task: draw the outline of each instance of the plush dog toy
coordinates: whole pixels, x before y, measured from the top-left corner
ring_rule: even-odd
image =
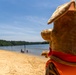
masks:
[[[45,52],[45,55],[49,56],[51,58],[47,61],[46,66],[46,75],[76,75],[76,16],[75,1],[73,0],[69,2],[58,7],[56,11],[55,11],[50,19],[49,18],[48,24],[52,23],[53,22],[54,22],[54,26],[53,29],[51,29],[43,30],[41,33],[42,38],[45,40],[49,41],[50,46],[50,50],[48,54],[48,52]]]

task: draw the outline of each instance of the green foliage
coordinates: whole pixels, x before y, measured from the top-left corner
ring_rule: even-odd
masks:
[[[23,45],[36,44],[47,44],[49,43],[45,41],[43,42],[32,42],[20,41],[12,41],[0,40],[0,46],[12,46],[19,45]]]

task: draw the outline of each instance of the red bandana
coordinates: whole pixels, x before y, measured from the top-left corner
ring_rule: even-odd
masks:
[[[53,50],[50,48],[50,52],[49,52],[48,56],[55,56],[61,59],[62,60],[69,62],[76,62],[76,55],[68,54],[61,52],[57,52]]]

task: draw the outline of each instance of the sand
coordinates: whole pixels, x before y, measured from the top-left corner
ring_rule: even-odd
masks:
[[[46,58],[35,56],[27,54],[25,54],[14,52],[4,50],[0,50],[0,75],[45,75],[45,64],[47,60]]]

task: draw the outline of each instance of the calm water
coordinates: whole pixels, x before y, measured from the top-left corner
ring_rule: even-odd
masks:
[[[14,46],[0,46],[0,49],[8,50],[17,52],[21,52],[21,48],[23,50],[25,50],[25,54],[27,49],[29,54],[40,55],[42,51],[50,49],[49,48],[49,44],[37,44],[35,45],[26,45]]]

